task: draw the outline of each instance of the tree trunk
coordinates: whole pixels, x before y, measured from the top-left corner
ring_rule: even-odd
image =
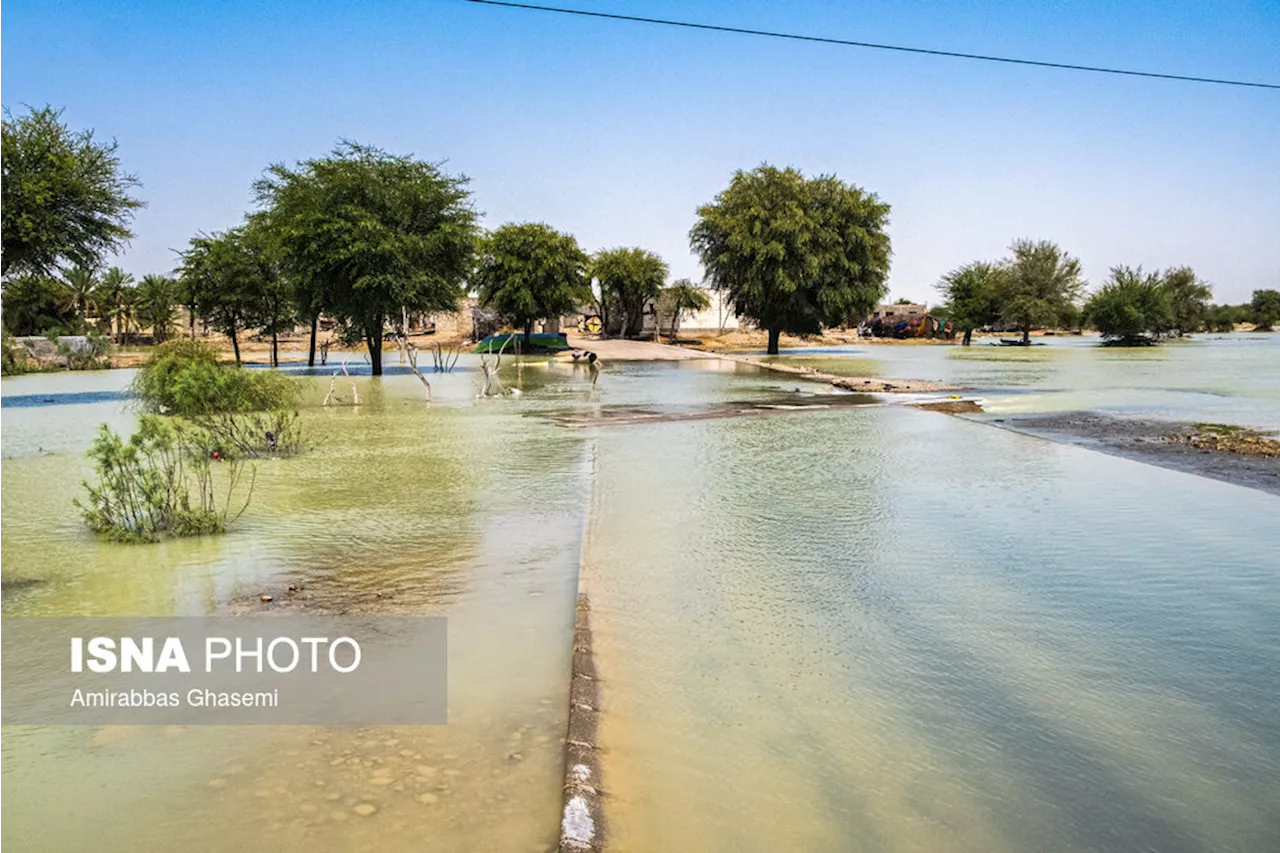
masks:
[[[237,330],[234,324],[229,327],[229,328],[227,333],[232,342],[237,366],[241,366],[241,356],[238,341]]]
[[[372,327],[373,331],[366,330],[366,341],[370,358],[372,376],[383,376],[382,357],[382,330],[384,325],[383,318],[379,315]]]
[[[189,314],[190,336],[192,341],[194,341],[196,336],[196,317],[194,305],[189,305]]]
[[[1023,345],[1029,345],[1030,324],[1023,327],[1022,334],[1022,339]]]
[[[318,328],[318,314],[313,316],[311,324],[308,365],[310,367],[314,367],[315,361],[317,332]]]
[[[525,324],[524,333],[524,343],[526,351],[530,349],[532,342],[532,337],[534,321],[533,319],[527,319]]]
[[[971,329],[965,329],[962,341],[962,345],[967,347],[971,345],[973,330]]]
[[[779,346],[781,330],[777,328],[770,328],[768,331],[768,343],[767,354],[771,355],[775,355],[779,354]]]
[[[272,335],[272,354],[271,359],[273,367],[279,367],[278,346],[278,332],[273,324]]]

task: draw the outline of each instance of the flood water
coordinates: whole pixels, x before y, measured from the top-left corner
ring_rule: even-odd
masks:
[[[785,412],[777,404],[821,402],[830,389],[721,362],[608,365],[597,384],[567,364],[503,371],[523,396],[477,402],[474,363],[433,379],[435,402],[426,409],[414,377],[360,378],[361,408],[320,409],[328,379],[316,378],[303,416],[310,452],[260,466],[254,503],[228,535],[149,546],[110,545],[91,538],[69,504],[88,468],[83,454],[99,421],[127,430],[134,418],[118,396],[128,372],[23,377],[3,380],[3,614],[188,615],[254,612],[258,597],[299,583],[317,612],[442,614],[450,618],[450,724],[384,729],[295,727],[65,728],[4,727],[4,840],[19,849],[537,850],[553,847],[558,826],[572,615],[580,565],[590,595],[604,695],[603,768],[609,838],[615,849],[760,851],[1275,850],[1280,824],[1280,498],[900,405],[840,406]],[[1122,355],[1073,343],[1021,351],[893,346],[812,356],[855,372],[968,381],[999,411],[1126,407],[1137,413],[1280,428],[1280,347],[1235,336]],[[726,418],[715,413],[745,402],[752,413]],[[350,809],[365,801],[379,810],[363,818]]]
[[[604,733],[610,828],[617,850],[818,851],[1264,851],[1280,844],[1280,500],[1257,492],[991,428],[979,422],[890,407],[775,418],[657,424],[598,434],[596,487],[584,568],[592,598],[599,668],[605,673]],[[1280,349],[1271,341],[1194,342],[1137,354],[1068,345],[1027,350],[888,347],[810,356],[812,366],[885,375],[950,379],[983,388],[997,412],[1095,406],[1280,427]],[[1195,350],[1208,363],[1184,370]]]
[[[969,347],[898,344],[829,348],[813,354],[795,350],[777,357],[780,361],[813,367],[834,374],[933,379],[963,385],[984,398],[986,410],[1000,415],[1090,409],[1123,416],[1230,423],[1270,430],[1280,429],[1280,335],[1257,333],[1190,336],[1154,347],[1126,348],[1100,347],[1097,335],[1035,338],[1040,345],[1026,348],[992,345],[980,337]]]
[[[443,615],[449,618],[449,725],[368,729],[299,727],[45,728],[5,726],[3,841],[21,850],[461,850],[528,851],[553,847],[558,830],[572,627],[584,522],[590,499],[591,449],[585,433],[555,424],[566,415],[607,411],[613,400],[635,405],[712,403],[777,395],[780,388],[749,369],[660,371],[643,364],[615,370],[595,387],[584,368],[542,364],[503,371],[503,381],[524,395],[479,402],[477,364],[464,358],[456,373],[432,376],[434,400],[429,409],[413,376],[343,379],[340,393],[354,380],[364,401],[359,408],[321,408],[328,378],[312,377],[302,416],[306,454],[259,464],[252,506],[224,536],[133,546],[98,541],[84,528],[71,502],[91,468],[84,455],[100,422],[127,433],[136,419],[124,396],[132,371],[32,375],[4,379],[2,524],[3,610],[4,615],[190,615],[289,612]],[[351,807],[372,804],[378,813],[362,818]]]

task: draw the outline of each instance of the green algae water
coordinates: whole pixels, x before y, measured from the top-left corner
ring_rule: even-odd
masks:
[[[605,704],[601,734],[609,843],[617,850],[1161,850],[1270,850],[1280,832],[1280,500],[1270,495],[898,405],[824,406],[831,389],[722,362],[608,365],[597,383],[573,366],[534,361],[502,375],[522,396],[476,401],[476,364],[465,358],[459,373],[431,377],[435,400],[428,409],[413,376],[355,377],[364,406],[321,409],[329,377],[313,377],[303,420],[309,453],[260,465],[253,504],[227,535],[141,547],[101,543],[86,532],[70,503],[89,467],[83,455],[99,422],[130,430],[126,371],[4,379],[1,557],[4,615],[247,615],[260,611],[443,615],[449,617],[449,724],[435,727],[4,727],[3,840],[22,850],[550,850],[558,833],[573,608],[580,569],[590,597]],[[913,346],[816,356],[830,361],[861,359],[881,375],[970,380],[1000,412],[1128,404],[1188,418],[1280,427],[1279,351],[1231,340],[1199,343],[1208,360],[1188,376],[1179,350],[1134,360],[1071,343],[1021,354]],[[730,416],[739,403],[775,405],[774,413]]]
[[[2,549],[4,615],[252,615],[263,612],[447,616],[449,620],[449,724],[436,727],[355,728],[285,727],[4,727],[3,841],[23,850],[509,850],[549,849],[557,841],[572,629],[582,532],[591,494],[589,444],[584,433],[554,425],[557,415],[598,412],[610,406],[694,405],[781,393],[752,370],[617,368],[595,386],[585,369],[539,361],[503,370],[503,382],[523,395],[477,401],[478,364],[466,357],[456,373],[431,376],[435,401],[428,407],[413,376],[338,378],[340,394],[356,382],[363,406],[321,408],[330,377],[311,377],[301,422],[308,451],[296,458],[259,463],[251,507],[224,536],[131,546],[102,542],[85,530],[71,502],[91,468],[84,455],[100,422],[127,433],[136,419],[122,395],[131,372],[31,375],[3,380]],[[367,817],[352,810],[359,803],[378,809]]]
[[[526,851],[555,841],[573,595],[576,585],[586,474],[581,437],[520,414],[517,400],[474,402],[473,375],[461,373],[436,379],[437,402],[429,410],[413,377],[357,378],[363,406],[320,409],[328,381],[315,378],[303,416],[304,437],[313,449],[295,458],[260,463],[252,506],[226,535],[147,546],[110,545],[87,535],[70,503],[89,467],[82,455],[98,422],[129,428],[132,417],[121,401],[6,407],[4,415],[3,510],[4,613],[28,615],[252,615],[257,611],[444,615],[449,618],[449,725],[434,727],[358,728],[271,727],[5,728],[4,840],[23,850],[99,849],[450,850],[465,848]],[[26,377],[4,387],[10,404],[29,388],[66,388],[73,402],[81,384],[118,389],[129,377],[110,375]],[[358,803],[374,804],[377,813],[363,817],[351,809]],[[262,606],[259,595],[272,594],[277,604]]]

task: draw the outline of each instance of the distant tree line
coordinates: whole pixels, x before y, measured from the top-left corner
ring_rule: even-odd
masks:
[[[974,331],[997,326],[1020,330],[1024,344],[1035,327],[1064,328],[1091,327],[1112,343],[1131,345],[1203,331],[1232,331],[1237,323],[1253,323],[1258,331],[1269,331],[1280,318],[1280,291],[1255,290],[1252,302],[1239,306],[1211,305],[1212,289],[1188,266],[1147,273],[1140,267],[1116,266],[1098,289],[1086,296],[1079,261],[1048,241],[1017,240],[1012,244],[1010,256],[1002,260],[973,262],[946,273],[936,285],[945,300],[938,310],[963,334],[962,343],[969,346]]]
[[[138,179],[122,170],[114,144],[69,129],[57,111],[47,107],[16,118],[5,112],[3,151],[3,266],[5,330],[17,334],[84,331],[94,319],[124,344],[147,328],[157,343],[173,334],[178,308],[186,307],[191,338],[198,322],[227,336],[239,362],[239,338],[246,330],[271,339],[271,363],[278,363],[280,334],[310,325],[310,361],[314,363],[320,318],[332,320],[341,341],[366,347],[374,374],[380,373],[382,348],[387,334],[404,335],[408,316],[453,310],[468,292],[529,338],[536,322],[586,310],[600,314],[606,329],[631,337],[641,333],[648,310],[669,316],[671,334],[677,334],[681,315],[709,306],[707,291],[683,279],[668,285],[669,266],[657,254],[639,247],[612,247],[587,255],[573,236],[538,222],[508,223],[488,232],[479,227],[467,177],[444,172],[444,166],[345,140],[327,155],[292,165],[272,164],[254,184],[256,205],[235,228],[195,235],[180,254],[175,277],[148,274],[138,282],[118,267],[103,268],[103,259],[130,238]],[[884,297],[890,262],[889,207],[874,194],[829,175],[810,176],[765,164],[733,175],[727,188],[700,209],[688,239],[706,270],[706,284],[720,292],[735,315],[767,331],[769,353],[777,353],[782,334],[810,335],[864,316]],[[1079,261],[1049,241],[1018,240],[1005,260],[977,262],[947,273],[939,284],[947,314],[968,343],[974,330],[998,323],[1020,331],[1024,342],[1034,327],[1090,323],[1119,341],[1184,333],[1247,319],[1266,329],[1278,319],[1276,291],[1259,291],[1247,308],[1209,305],[1210,290],[1188,267],[1150,274],[1121,267],[1085,302]]]

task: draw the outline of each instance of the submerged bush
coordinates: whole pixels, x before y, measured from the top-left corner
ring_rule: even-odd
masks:
[[[86,524],[95,532],[119,542],[153,542],[164,538],[205,535],[225,531],[232,506],[239,505],[232,522],[247,506],[252,496],[254,473],[250,468],[246,484],[244,463],[233,459],[217,464],[221,473],[216,480],[210,447],[216,440],[203,429],[151,415],[142,415],[137,432],[125,441],[103,424],[87,456],[93,459],[98,484],[82,483],[87,492],[87,501],[74,500]]]
[[[56,341],[59,356],[65,358],[68,370],[86,370],[105,369],[111,366],[109,341],[95,329],[89,329],[84,346],[77,348],[63,342]]]
[[[1089,323],[1111,342],[1128,345],[1154,342],[1172,327],[1174,320],[1171,300],[1157,274],[1146,274],[1140,269],[1117,266],[1112,269],[1107,283],[1088,300],[1084,310]]]
[[[300,444],[296,407],[301,393],[299,381],[272,370],[254,370],[218,362],[216,350],[205,344],[180,338],[161,344],[138,372],[131,389],[144,411],[181,417],[206,431],[222,456],[250,456],[294,453]]]

